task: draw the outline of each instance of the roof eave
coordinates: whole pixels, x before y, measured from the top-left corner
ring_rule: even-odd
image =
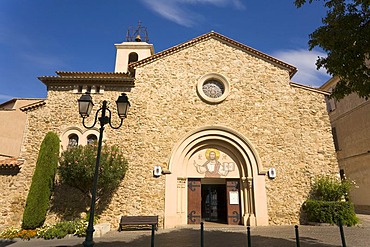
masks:
[[[299,88],[313,92],[318,93],[325,95],[330,95],[330,93],[326,91],[319,88],[316,88],[308,86],[293,82],[290,82],[290,85],[294,87]]]
[[[56,71],[55,73],[61,77],[80,76],[98,76],[96,75],[105,76],[124,77],[130,77],[130,75],[129,73],[119,72],[95,72],[77,71]]]
[[[99,83],[99,84],[108,86],[113,85],[121,85],[131,87],[135,86],[134,85],[134,78],[130,77],[131,78],[116,78],[96,77],[92,77],[94,78],[88,77],[39,77],[37,78],[47,86],[55,85],[68,84],[73,84],[77,83],[82,84],[94,84]]]
[[[34,110],[37,109],[46,104],[45,100],[40,100],[40,101],[24,106],[20,108],[21,111],[26,112],[30,110]]]
[[[335,86],[340,80],[338,76],[333,76],[322,85],[319,87],[323,90],[328,90],[329,88],[330,87]]]

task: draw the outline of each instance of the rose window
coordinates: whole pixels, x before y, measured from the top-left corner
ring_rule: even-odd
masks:
[[[217,98],[221,97],[224,93],[225,87],[224,89],[224,85],[220,82],[215,80],[208,80],[203,84],[202,89],[205,95],[211,98]]]

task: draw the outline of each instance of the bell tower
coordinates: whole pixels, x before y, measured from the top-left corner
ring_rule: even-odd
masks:
[[[129,27],[127,33],[126,37],[126,41],[119,44],[115,44],[116,49],[116,53],[115,72],[122,72],[127,73],[128,67],[129,64],[146,58],[154,54],[154,50],[153,45],[148,43],[149,39],[146,27],[142,26],[139,20],[137,28]]]

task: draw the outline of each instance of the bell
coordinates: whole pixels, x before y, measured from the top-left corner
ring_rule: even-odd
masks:
[[[139,34],[138,34],[135,39],[136,42],[141,42],[141,38]]]

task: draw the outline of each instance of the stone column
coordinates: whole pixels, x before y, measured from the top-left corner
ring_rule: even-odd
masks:
[[[256,224],[256,218],[254,212],[255,212],[254,205],[255,205],[253,189],[253,177],[248,177],[246,182],[247,188],[248,201],[249,201],[248,205],[249,209],[249,215],[247,223],[250,226],[255,226]]]
[[[247,179],[246,177],[242,177],[241,180],[242,202],[243,200],[243,210],[242,221],[244,226],[248,225],[249,213],[250,208],[249,210],[248,188]]]

